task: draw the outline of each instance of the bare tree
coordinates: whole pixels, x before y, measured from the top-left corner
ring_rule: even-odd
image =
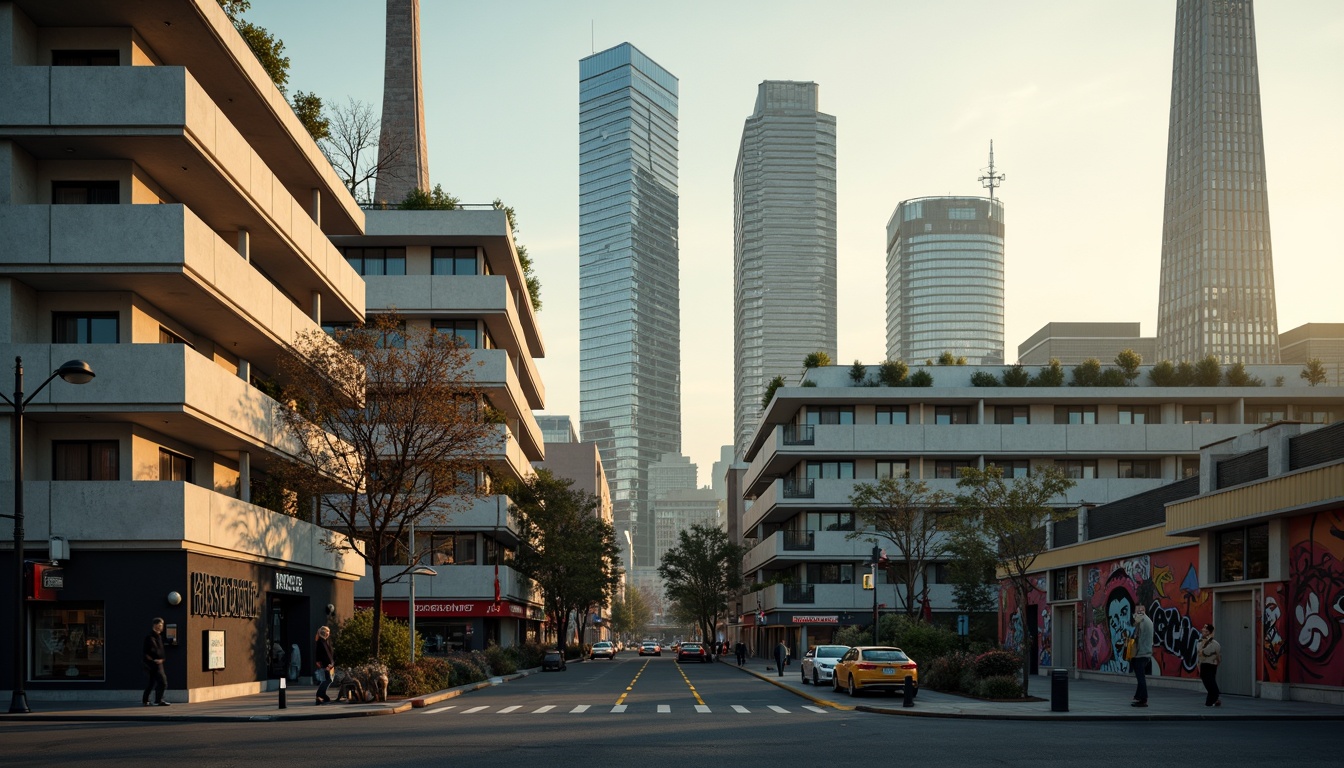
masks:
[[[941,559],[946,553],[945,538],[939,528],[937,512],[953,507],[954,495],[940,490],[931,491],[925,481],[912,479],[907,475],[902,478],[884,478],[875,483],[857,483],[849,499],[858,517],[867,528],[849,534],[849,538],[867,538],[874,533],[893,544],[896,556],[888,570],[900,575],[903,588],[896,591],[906,615],[913,616],[920,610],[920,602],[926,599],[928,587],[925,573],[927,566]]]
[[[380,175],[391,174],[405,148],[400,140],[392,138],[380,149],[379,144],[381,121],[378,112],[368,103],[349,98],[345,105],[331,108],[328,119],[328,135],[318,143],[345,185],[360,204],[372,204],[374,184]],[[402,201],[388,201],[394,205]]]

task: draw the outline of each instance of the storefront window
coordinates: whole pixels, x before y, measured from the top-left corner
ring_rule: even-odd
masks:
[[[105,676],[104,659],[104,608],[102,602],[63,602],[65,603],[31,604],[32,632],[30,639],[31,665],[30,680],[103,680]]]

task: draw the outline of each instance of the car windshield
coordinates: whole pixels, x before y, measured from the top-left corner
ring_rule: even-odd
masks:
[[[861,652],[864,661],[885,662],[903,662],[909,659],[902,651],[894,649],[874,649]]]
[[[816,648],[815,656],[818,658],[839,658],[848,650],[849,646],[840,646],[820,646]]]

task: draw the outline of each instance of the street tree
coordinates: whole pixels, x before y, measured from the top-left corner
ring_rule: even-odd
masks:
[[[651,608],[643,590],[634,586],[628,586],[621,598],[613,602],[610,621],[612,632],[627,639],[637,639],[643,636],[653,617]]]
[[[729,598],[743,588],[741,562],[746,552],[746,547],[730,541],[726,532],[716,527],[697,523],[678,533],[678,544],[663,555],[658,572],[665,585],[665,593],[669,601],[678,604],[693,616],[707,643],[716,640],[715,627],[727,614]]]
[[[1314,387],[1327,382],[1328,378],[1325,367],[1319,358],[1311,358],[1306,361],[1305,365],[1300,373],[1299,377],[1307,381],[1310,387]]]
[[[470,350],[455,337],[405,328],[396,314],[376,315],[364,325],[329,335],[317,330],[300,332],[291,351],[279,359],[281,417],[297,448],[292,463],[275,467],[273,474],[288,492],[288,512],[301,515],[302,500],[317,504],[317,523],[345,535],[326,540],[329,549],[365,559],[370,569],[373,592],[373,654],[378,655],[384,585],[401,578],[429,552],[429,537],[409,543],[410,526],[442,525],[478,496],[477,480],[489,455],[497,450],[500,430],[485,417]]]
[[[908,474],[901,478],[883,478],[874,483],[857,483],[850,496],[850,502],[866,530],[855,530],[847,538],[869,538],[872,533],[889,542],[893,549],[887,571],[897,576],[899,606],[908,615],[916,615],[927,597],[928,585],[924,575],[928,566],[946,555],[946,541],[938,523],[939,513],[953,506],[954,496],[946,491],[930,490],[928,484],[922,480],[911,479]]]
[[[506,492],[512,501],[511,508],[518,520],[520,542],[514,561],[514,569],[533,582],[542,592],[544,609],[556,627],[558,648],[563,652],[573,618],[582,631],[590,610],[608,606],[621,580],[620,552],[612,525],[598,516],[599,500],[593,493],[572,487],[573,480],[557,477],[550,470],[540,469],[531,477],[506,483]]]
[[[982,470],[971,467],[962,469],[957,498],[959,513],[952,522],[963,536],[982,536],[995,556],[994,565],[1015,593],[1022,626],[1028,626],[1028,600],[1034,587],[1028,577],[1036,560],[1046,549],[1046,525],[1073,517],[1075,511],[1056,508],[1050,504],[1077,484],[1057,468],[1050,467],[1034,470],[1030,476],[1005,479],[1001,467],[991,465]],[[1027,693],[1029,662],[1028,649],[1021,649],[1023,658],[1023,693]]]

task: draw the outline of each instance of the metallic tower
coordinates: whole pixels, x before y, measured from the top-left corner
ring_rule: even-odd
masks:
[[[429,189],[429,176],[420,55],[420,19],[419,0],[387,0],[385,67],[379,150],[379,164],[384,167],[377,177],[374,199],[394,205],[401,202],[412,188]]]
[[[1279,353],[1253,9],[1252,0],[1180,0],[1177,6],[1162,241],[1157,357],[1175,362],[1196,360],[1212,354],[1225,363],[1279,363]]]

